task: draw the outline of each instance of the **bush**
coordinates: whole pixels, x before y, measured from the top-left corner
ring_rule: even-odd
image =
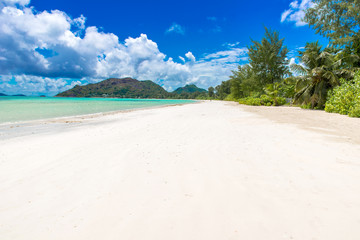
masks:
[[[273,98],[267,95],[262,95],[259,97],[250,97],[239,99],[239,103],[241,104],[257,106],[278,106],[286,104],[286,99],[282,97],[277,97]]]
[[[341,80],[341,85],[337,87],[330,91],[328,95],[328,99],[325,105],[325,111],[330,112],[338,113],[351,116],[349,117],[360,117],[360,71],[355,77],[354,81],[349,81]]]
[[[303,109],[312,109],[312,107],[311,103],[307,103],[309,104],[303,104],[299,106]]]
[[[276,97],[276,106],[286,105],[285,104],[287,103],[286,98],[282,97]]]
[[[239,103],[242,104],[248,105],[259,106],[261,105],[261,101],[260,98],[246,97],[248,98],[245,98],[239,99]]]
[[[224,100],[227,101],[236,101],[236,99],[231,95],[233,94],[230,94],[226,96]]]
[[[267,95],[261,95],[260,98],[261,105],[265,106],[269,106],[273,105],[273,102],[271,98]]]

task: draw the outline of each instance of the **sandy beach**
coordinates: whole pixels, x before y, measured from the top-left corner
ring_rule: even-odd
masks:
[[[288,107],[251,107],[229,102],[207,101],[199,103],[133,111],[82,118],[82,117],[0,126],[0,240],[83,240],[102,239],[141,240],[145,239],[168,240],[203,240],[242,239],[275,240],[286,239],[305,240],[360,240],[360,120],[339,115]]]

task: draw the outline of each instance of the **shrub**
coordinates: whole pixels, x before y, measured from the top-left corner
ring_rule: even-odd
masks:
[[[250,97],[239,99],[239,103],[241,104],[257,106],[278,106],[286,104],[286,99],[282,97],[277,97],[273,98],[267,95],[262,95],[259,97]]]
[[[330,112],[338,113],[351,116],[349,117],[360,117],[360,71],[355,77],[353,81],[349,81],[341,80],[341,85],[335,88],[329,92],[328,99],[325,105],[325,111]]]
[[[271,96],[265,95],[261,95],[260,98],[261,105],[268,106],[274,105],[273,104],[273,102],[271,98],[269,97]]]
[[[248,98],[245,98],[239,99],[239,103],[242,104],[248,105],[259,106],[261,105],[261,101],[260,98],[246,97]]]
[[[231,95],[233,94],[230,94],[226,96],[224,100],[227,101],[236,101],[236,99]]]
[[[285,104],[287,103],[286,98],[282,97],[276,97],[276,106],[286,105]]]
[[[311,103],[307,103],[309,104],[302,104],[299,106],[303,109],[312,109],[312,107]]]

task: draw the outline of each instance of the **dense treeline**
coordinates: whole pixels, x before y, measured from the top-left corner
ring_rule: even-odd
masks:
[[[336,112],[360,118],[360,73],[356,75],[360,68],[360,1],[356,0],[339,1],[329,0],[313,0],[314,6],[306,11],[304,20],[319,34],[329,39],[330,44],[324,48],[317,42],[308,42],[298,53],[298,64],[294,63],[290,64],[287,54],[288,50],[284,44],[284,39],[279,37],[278,32],[265,28],[265,35],[261,41],[252,41],[252,45],[248,46],[249,64],[238,67],[228,81],[224,81],[214,88],[209,88],[208,97],[226,100],[236,100],[243,104],[256,105],[282,105],[288,102],[305,108],[316,109],[324,109],[330,112]]]

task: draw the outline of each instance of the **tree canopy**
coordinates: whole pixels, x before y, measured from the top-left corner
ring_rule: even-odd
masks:
[[[307,9],[304,20],[309,23],[316,32],[328,38],[335,45],[354,47],[360,47],[353,44],[359,45],[358,42],[360,39],[359,31],[360,19],[360,0],[344,0],[340,1],[336,0],[313,0],[314,4],[312,8]]]
[[[253,45],[248,47],[249,53],[248,52],[250,66],[251,66],[259,81],[263,84],[271,84],[282,81],[286,74],[289,74],[288,61],[286,57],[288,50],[283,44],[284,40],[279,38],[279,33],[271,30],[265,27],[265,35],[261,41],[261,42],[252,40]]]

